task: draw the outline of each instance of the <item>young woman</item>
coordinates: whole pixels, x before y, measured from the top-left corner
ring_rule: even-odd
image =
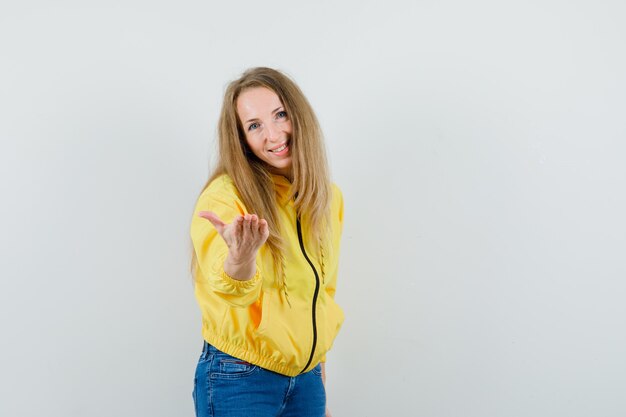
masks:
[[[205,343],[195,374],[194,399],[197,416],[321,417],[331,415],[326,408],[324,357],[332,344],[344,319],[343,312],[334,300],[337,277],[339,248],[343,217],[343,202],[340,190],[330,182],[321,131],[312,108],[296,84],[281,72],[268,68],[252,68],[229,85],[226,91],[219,123],[219,163],[197,201],[191,226],[194,257],[195,294],[202,313],[202,333]]]

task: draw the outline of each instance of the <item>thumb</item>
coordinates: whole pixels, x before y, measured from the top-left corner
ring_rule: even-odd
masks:
[[[199,217],[209,220],[218,231],[220,231],[225,227],[225,223],[213,212],[209,211],[201,211],[197,213]]]

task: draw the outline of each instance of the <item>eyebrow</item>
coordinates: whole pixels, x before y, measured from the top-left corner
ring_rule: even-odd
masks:
[[[280,110],[280,109],[284,107],[282,105],[278,107],[271,112],[273,114]],[[248,120],[247,121],[243,123],[245,124],[250,123],[250,122],[258,120],[258,118],[253,118]]]

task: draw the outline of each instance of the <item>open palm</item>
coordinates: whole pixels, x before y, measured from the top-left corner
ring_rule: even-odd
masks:
[[[260,218],[255,214],[238,215],[232,222],[228,224],[222,221],[214,212],[208,211],[200,211],[197,216],[207,219],[211,222],[225,242],[229,249],[229,257],[233,263],[246,263],[256,258],[257,252],[267,239],[269,235],[269,229],[266,220]]]

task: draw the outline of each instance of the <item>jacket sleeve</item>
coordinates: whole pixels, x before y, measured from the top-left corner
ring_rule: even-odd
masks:
[[[334,267],[332,269],[331,275],[325,289],[329,296],[334,299],[336,291],[336,287],[338,271],[338,265],[339,249],[343,228],[343,222],[344,206],[342,193],[336,185],[333,185],[332,221],[333,227],[332,237],[333,245],[333,252],[332,256],[335,257]],[[320,362],[326,363],[326,354],[321,358]]]
[[[191,237],[196,257],[196,280],[204,280],[205,287],[210,289],[214,294],[233,307],[245,307],[256,301],[260,295],[262,287],[262,278],[259,266],[259,258],[258,254],[256,272],[253,278],[247,281],[237,280],[227,275],[223,267],[228,251],[227,245],[212,224],[208,220],[198,216],[199,211],[214,211],[223,222],[230,223],[238,215],[246,214],[244,207],[235,194],[228,193],[221,190],[215,191],[209,187],[201,194],[196,205],[191,223]]]
[[[326,286],[326,290],[329,295],[334,298],[336,290],[337,277],[338,273],[340,245],[343,227],[343,215],[344,209],[343,196],[339,188],[333,184],[333,198],[331,215],[332,229],[332,246],[331,244],[332,251],[331,255],[333,259],[332,267],[331,267],[329,279]]]

